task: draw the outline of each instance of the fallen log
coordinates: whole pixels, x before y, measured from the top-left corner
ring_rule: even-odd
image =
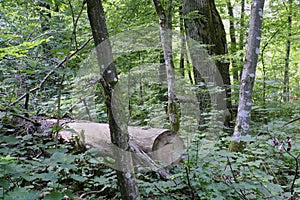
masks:
[[[138,127],[128,126],[128,131],[130,138],[130,143],[131,153],[135,163],[141,166],[149,167],[153,170],[158,172],[165,178],[167,178],[167,173],[161,170],[163,166],[166,166],[179,160],[185,149],[185,146],[182,140],[175,131],[166,129]],[[99,148],[98,156],[109,157],[113,157],[113,152],[117,147],[112,144],[110,140],[110,133],[108,124],[89,122],[74,122],[72,123],[67,123],[64,129],[59,132],[59,137],[68,141],[75,137],[80,144],[88,149],[92,147]],[[125,154],[130,152],[121,152]]]

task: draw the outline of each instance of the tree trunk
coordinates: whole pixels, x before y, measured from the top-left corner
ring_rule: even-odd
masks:
[[[230,51],[231,55],[235,55],[235,54],[237,51],[237,44],[235,32],[235,24],[233,11],[233,7],[231,3],[231,0],[227,0],[227,5],[229,18],[229,22],[230,26],[229,25],[230,38],[231,42],[230,43]],[[238,75],[239,73],[238,64],[235,57],[231,61],[233,72],[233,80],[238,81]]]
[[[211,55],[221,56],[227,53],[226,35],[224,27],[219,14],[216,8],[215,4],[213,0],[183,0],[183,12],[185,16],[185,23],[186,33],[188,37],[205,45],[208,52]],[[222,86],[225,90],[226,96],[226,107],[231,111],[231,95],[230,84],[229,63],[220,58],[216,58],[215,63],[223,81]],[[195,49],[192,50],[189,46],[191,55],[194,68],[195,81],[197,85],[204,80],[205,75],[199,73],[199,69],[195,69],[195,62],[196,56],[193,56],[191,50],[195,52]],[[231,119],[230,115],[227,114],[224,124],[228,126]],[[208,104],[205,101],[201,104]],[[208,97],[204,97],[205,100]]]
[[[122,199],[140,199],[132,164],[132,159],[130,155],[125,155],[120,152],[124,151],[129,151],[130,148],[129,143],[129,138],[126,121],[124,122],[125,117],[121,107],[120,99],[113,98],[113,92],[116,88],[117,81],[118,81],[116,69],[114,61],[113,61],[111,45],[108,39],[108,31],[106,25],[106,20],[101,0],[87,0],[87,10],[96,49],[98,63],[100,70],[101,79],[99,79],[104,90],[104,94],[106,98],[105,103],[107,108],[111,141],[116,147],[113,153],[118,167],[117,173],[117,177]]]
[[[252,94],[255,78],[256,68],[257,64],[261,38],[263,13],[264,0],[253,0],[252,5],[251,13],[250,26],[248,40],[248,48],[246,54],[246,62],[243,69],[242,74],[239,97],[238,111],[237,115],[237,119],[234,130],[232,141],[229,147],[230,151],[241,151],[244,147],[241,141],[241,136],[245,136],[249,133],[250,123],[250,119],[252,100]]]
[[[44,33],[48,31],[49,31],[50,27],[51,12],[50,8],[50,4],[46,3],[39,3],[39,6],[42,8],[46,9],[44,10],[42,9],[40,12],[41,32],[42,31]],[[51,54],[50,49],[51,51],[51,45],[50,47],[49,43],[43,43],[42,45],[43,49],[43,53],[47,55],[47,56],[51,56],[48,54]]]
[[[239,50],[241,51],[243,50],[245,45],[244,40],[244,35],[246,31],[245,28],[245,0],[241,0],[241,10],[240,17],[239,38]],[[243,52],[240,56],[240,63],[239,67],[240,73],[240,77],[241,79],[242,67],[242,66],[244,62],[244,55]]]
[[[293,14],[292,10],[293,0],[289,0],[288,2],[289,8],[288,7],[289,12],[288,19],[287,18],[288,28],[288,33],[286,43],[286,55],[285,59],[284,76],[284,88],[283,93],[284,97],[284,101],[288,102],[290,97],[289,90],[289,66],[290,56],[291,42],[291,38],[290,40],[292,33],[291,35],[292,23],[292,16]]]
[[[153,0],[154,5],[158,16],[159,17],[160,33],[161,41],[164,54],[165,65],[166,69],[168,89],[168,109],[167,111],[169,116],[170,128],[171,130],[178,131],[180,122],[179,119],[178,108],[177,103],[175,97],[175,77],[173,60],[172,51],[172,19],[171,12],[172,4],[172,0],[168,2],[167,10],[168,12],[165,11],[160,1],[161,0]]]
[[[180,33],[182,37],[181,38],[181,44],[180,61],[180,65],[179,63],[180,68],[180,72],[183,78],[184,76],[185,78],[185,71],[184,66],[186,51],[186,43],[184,35],[184,23],[182,10],[182,6],[181,5],[179,9],[180,23],[179,22],[180,29]]]

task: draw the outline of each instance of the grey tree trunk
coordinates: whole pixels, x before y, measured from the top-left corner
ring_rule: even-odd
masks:
[[[214,0],[183,0],[183,11],[185,22],[185,27],[187,36],[192,39],[205,46],[197,49],[206,49],[210,55],[221,56],[227,54],[226,33],[222,21],[218,12],[215,5]],[[216,58],[215,63],[219,72],[221,75],[223,83],[222,84],[225,90],[226,96],[226,107],[231,111],[231,93],[230,84],[229,63],[224,60],[220,58]],[[203,81],[207,77],[203,77],[195,67],[196,63],[197,55],[192,56],[198,51],[194,48],[193,50],[189,45],[190,52],[192,59],[192,63],[194,67],[194,73],[196,85]],[[200,111],[207,103],[207,95],[199,94],[200,98]],[[228,126],[231,119],[231,116],[227,114],[224,124]],[[201,58],[204,59],[209,60],[209,58]],[[199,62],[205,62],[204,60]],[[202,97],[205,100],[201,100]]]
[[[108,113],[111,142],[118,148],[114,148],[114,155],[115,161],[118,167],[117,174],[118,184],[120,189],[121,195],[124,200],[130,199],[135,200],[140,198],[133,168],[131,154],[125,154],[121,151],[130,151],[128,132],[124,114],[121,109],[119,99],[113,98],[113,92],[118,81],[116,68],[113,59],[111,46],[108,37],[109,37],[106,25],[106,21],[102,3],[101,0],[87,0],[87,10],[96,49],[98,63],[100,70],[101,79],[99,79],[104,90],[104,94],[106,98],[105,102]]]
[[[248,46],[246,54],[246,61],[243,68],[240,88],[238,109],[237,118],[234,130],[232,141],[230,145],[230,151],[241,151],[243,148],[243,143],[241,143],[241,136],[246,136],[249,132],[250,124],[250,120],[252,101],[252,93],[255,79],[256,67],[257,65],[260,45],[262,28],[263,12],[264,0],[253,0],[252,5],[250,23],[249,33],[248,40]]]
[[[168,0],[167,11],[169,12],[166,12],[161,3],[160,0],[153,0],[154,5],[159,19],[161,41],[164,55],[165,64],[167,77],[168,91],[168,110],[169,119],[171,130],[178,131],[180,122],[179,121],[178,107],[177,104],[175,97],[175,77],[173,60],[172,51],[172,23],[171,18],[172,20],[171,12],[172,4],[172,0]]]

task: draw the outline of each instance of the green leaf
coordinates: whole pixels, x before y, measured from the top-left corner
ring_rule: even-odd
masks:
[[[22,199],[31,200],[35,200],[39,198],[39,192],[33,192],[29,191],[24,188],[16,188],[12,191],[7,193],[7,197],[6,195],[5,200],[24,200]]]
[[[107,179],[105,177],[101,176],[101,177],[98,176],[93,179],[94,181],[95,182],[96,182],[102,185],[107,184]]]
[[[83,182],[87,180],[87,178],[79,175],[73,174],[71,174],[70,177],[75,180],[79,182]]]
[[[6,178],[0,178],[0,189],[1,187],[4,188],[6,190],[8,190],[10,186],[10,181]]]
[[[15,144],[19,143],[19,141],[16,137],[12,136],[4,136],[0,139],[3,141],[7,143],[8,144]]]
[[[26,60],[28,65],[33,68],[36,68],[38,62],[34,60],[30,59],[28,59]],[[34,71],[34,73],[35,73],[35,72]]]
[[[37,174],[36,177],[37,179],[41,179],[43,181],[51,181],[52,183],[56,183],[58,180],[58,176],[52,172],[48,172],[50,173],[45,173]]]
[[[51,156],[50,161],[53,163],[63,163],[67,161],[68,159],[67,160],[67,155],[65,153],[57,152],[55,153]]]
[[[49,148],[51,149],[47,149],[47,152],[51,154],[58,153],[66,153],[68,150],[64,148]],[[50,146],[52,146],[56,144],[55,142],[49,142],[45,145]]]
[[[254,167],[259,168],[261,163],[263,162],[261,160],[257,160],[255,161],[251,161],[247,162],[247,165],[251,167]]]
[[[30,75],[34,75],[35,73],[35,71],[27,69],[20,69],[21,74],[22,73],[25,73]]]
[[[241,136],[241,141],[246,142],[250,142],[255,141],[255,138],[250,135],[245,135],[247,136]]]
[[[15,162],[16,160],[16,158],[14,157],[10,157],[12,156],[8,155],[4,157],[0,156],[0,164],[3,165],[4,165]]]
[[[16,83],[19,81],[15,78],[7,78],[6,80],[5,78],[3,82],[6,83]]]
[[[61,126],[59,126],[55,125],[54,127],[53,125],[52,131],[55,132],[60,131],[64,128]]]
[[[43,199],[45,200],[58,200],[63,198],[64,196],[65,195],[60,192],[52,192]]]

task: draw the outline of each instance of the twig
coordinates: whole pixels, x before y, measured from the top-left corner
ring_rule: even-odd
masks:
[[[57,118],[56,127],[59,127],[61,116],[61,98],[63,86],[63,83],[65,78],[65,74],[64,73],[61,79],[61,81],[59,85],[58,92],[57,109]],[[55,132],[55,137],[56,147],[57,149],[58,142],[59,128],[57,128]],[[71,37],[70,41],[67,55],[71,55],[70,54],[70,53],[73,43],[74,40]],[[67,67],[68,62],[70,58],[71,57],[67,56],[66,60],[65,67]],[[76,37],[76,35],[73,36]]]
[[[71,2],[71,0],[68,0],[69,5],[70,7],[72,19],[73,27],[73,35],[75,43],[75,44],[76,50],[78,46],[77,42],[76,29],[77,24],[75,22],[75,16],[73,6]]]
[[[291,187],[291,195],[294,195],[294,190],[295,182],[298,177],[299,165],[299,159],[300,155],[299,153],[297,157],[294,157],[295,161],[296,161],[296,165],[295,174]]]
[[[287,125],[296,121],[300,120],[300,117],[297,118],[292,120],[284,124],[283,127]]]
[[[40,126],[41,125],[40,122],[38,122],[29,118],[28,117],[17,114],[12,113],[13,116],[23,119],[30,122],[34,125],[36,126]]]
[[[84,102],[85,109],[88,115],[89,121],[93,121],[93,118],[92,117],[89,109],[85,99],[83,99],[83,104]]]
[[[235,182],[238,183],[237,179],[232,168],[231,163],[228,156],[227,157],[227,162],[230,168],[230,170],[233,176]]]
[[[188,185],[189,189],[190,188],[192,196],[192,199],[195,199],[195,192],[192,186],[190,181],[189,172],[187,171],[189,171],[187,167],[185,167],[186,174]]]
[[[75,44],[76,49],[78,48],[78,44],[76,35],[77,25],[80,17],[84,9],[85,3],[86,3],[85,0],[82,4],[82,6],[80,10],[78,15],[77,16],[76,20],[75,21],[75,16],[73,16],[74,14],[72,9],[72,12],[73,28],[73,32]],[[71,5],[72,7],[71,1],[69,0],[70,7]]]
[[[63,33],[67,33],[67,31],[51,31],[53,30],[49,31],[37,36],[36,37],[29,40],[28,38],[27,41],[31,42],[35,41],[40,38],[46,36],[56,34]]]
[[[238,183],[237,179],[232,168],[231,163],[228,156],[227,157],[227,162],[230,168],[231,173],[232,173],[235,183]],[[247,199],[246,195],[244,193],[240,188],[238,192],[237,189],[235,189],[236,191],[240,196],[241,197],[244,199]]]
[[[29,90],[29,93],[31,93],[42,88],[44,84],[50,76],[51,75],[54,73],[55,69],[56,69],[62,66],[67,60],[75,55],[85,47],[86,47],[89,42],[94,38],[92,37],[91,37],[85,42],[77,49],[72,53],[68,55],[58,64],[50,71],[48,73],[43,79],[38,86],[35,87]],[[26,92],[18,98],[18,99],[13,102],[9,104],[9,106],[13,106],[20,101],[26,97],[27,93],[28,92]]]
[[[64,74],[63,77],[62,76],[58,91],[57,107],[57,118],[56,127],[57,127],[54,134],[55,134],[55,135],[56,149],[58,144],[58,139],[59,131],[60,131],[58,127],[59,127],[61,116],[61,93],[62,89],[65,76]],[[70,42],[70,47],[72,43],[73,42]]]
[[[104,191],[109,185],[104,186],[100,191],[92,191],[84,193],[78,198],[81,199],[82,199],[88,195],[100,193]]]
[[[300,152],[297,157],[296,157],[289,152],[285,147],[283,147],[286,153],[294,159],[296,163],[295,173],[291,187],[291,194],[293,197],[294,193],[295,182],[298,177],[299,166],[299,162]]]

